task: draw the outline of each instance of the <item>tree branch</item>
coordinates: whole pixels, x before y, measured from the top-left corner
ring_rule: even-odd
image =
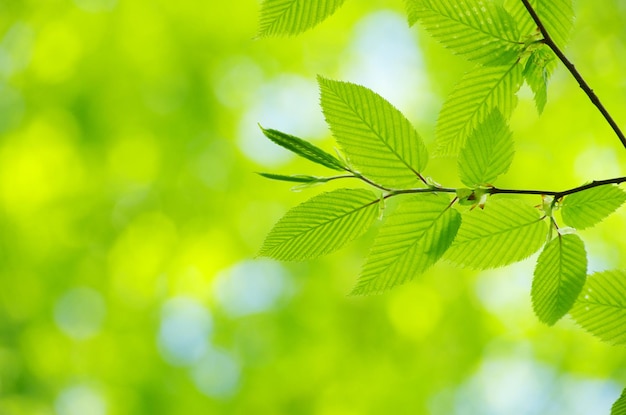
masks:
[[[626,137],[602,103],[598,97],[575,67],[567,58],[554,41],[536,12],[528,0],[521,0],[530,15],[538,27],[543,36],[543,41],[557,56],[577,81],[580,87],[602,114],[617,135],[624,148],[626,148]]]
[[[487,194],[510,194],[533,195],[549,195],[553,196],[557,199],[592,188],[610,184],[618,184],[626,182],[626,177],[620,177],[616,178],[596,181],[570,189],[562,191],[531,190],[502,189],[494,187],[487,190]]]
[[[485,188],[483,194],[487,194],[491,195],[500,194],[533,195],[550,195],[557,199],[592,188],[612,184],[620,184],[626,182],[626,176],[602,180],[595,180],[589,183],[569,189],[561,191],[526,189],[506,189],[494,187]],[[406,194],[431,193],[456,193],[461,189],[436,186],[432,186],[425,188],[391,189],[380,185],[370,180],[361,174],[353,172],[353,175],[349,175],[335,176],[328,179],[333,180],[347,178],[357,178],[374,187],[387,192],[384,198],[386,199],[397,195]]]

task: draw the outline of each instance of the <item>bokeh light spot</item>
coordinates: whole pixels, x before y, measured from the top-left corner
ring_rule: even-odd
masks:
[[[21,215],[38,209],[50,202],[79,190],[82,183],[83,167],[78,153],[73,143],[72,118],[66,114],[43,116],[34,120],[22,131],[4,142],[0,150],[0,196],[5,202],[4,207],[13,214]]]
[[[152,181],[159,170],[160,162],[160,150],[154,137],[147,133],[140,133],[136,134],[131,134],[120,137],[110,148],[108,161],[111,175],[118,183],[125,183],[128,187],[131,183],[135,185],[147,185]]]
[[[576,157],[575,164],[576,175],[582,180],[587,180],[590,178],[602,178],[619,177],[621,172],[620,164],[617,158],[614,148],[608,147],[601,147],[590,145]]]
[[[171,219],[159,212],[145,212],[135,218],[118,237],[113,248],[110,253],[110,263],[113,283],[117,292],[124,300],[137,306],[143,306],[149,303],[155,296],[161,292],[160,277],[164,275],[164,269],[172,259],[172,252],[178,241],[177,229]]]
[[[342,60],[341,78],[364,85],[378,93],[400,108],[419,108],[421,117],[429,117],[423,113],[437,107],[435,97],[429,90],[428,78],[419,49],[404,16],[392,11],[379,11],[368,15],[361,19],[354,29],[354,38],[349,48],[346,58]]]
[[[74,3],[80,8],[86,11],[91,12],[100,12],[113,10],[117,4],[117,0],[74,0]]]
[[[216,278],[214,287],[216,299],[225,312],[233,317],[248,315],[266,311],[274,307],[287,290],[287,283],[285,270],[280,264],[269,261],[243,261],[220,273]]]
[[[22,118],[24,110],[24,103],[21,94],[16,90],[1,82],[0,83],[0,133],[3,133],[13,128],[18,125]]]
[[[240,368],[237,362],[227,353],[221,350],[211,349],[192,369],[191,374],[196,387],[203,393],[208,396],[216,398],[227,398],[234,395],[238,386],[240,375]]]
[[[106,309],[105,302],[101,295],[96,291],[90,288],[84,287],[80,287],[71,289],[60,298],[55,305],[54,314],[55,321],[61,330],[70,337],[77,340],[81,340],[89,338],[95,335],[100,330],[106,314]]]
[[[60,22],[54,22],[45,27],[38,35],[35,44],[32,63],[33,69],[39,78],[43,81],[51,83],[56,83],[64,81],[73,75],[82,53],[82,46],[80,36],[67,24]]]
[[[253,101],[254,93],[259,87],[263,80],[263,72],[259,65],[251,58],[244,56],[235,56],[224,60],[215,71],[213,83],[214,88],[211,91],[223,105],[232,108],[239,108],[243,106],[248,105]]]
[[[475,289],[478,296],[485,308],[494,314],[503,317],[506,313],[518,316],[522,310],[529,311],[529,302],[528,293],[530,289],[532,278],[534,265],[536,261],[537,253],[529,259],[508,266],[505,278],[500,270],[488,270],[480,273],[477,278]]]
[[[423,284],[411,284],[396,291],[392,296],[389,303],[388,311],[391,321],[397,330],[408,337],[418,340],[422,339],[428,335],[438,323],[442,312],[442,306],[440,297],[435,290],[428,286]]]
[[[234,163],[234,152],[229,142],[223,139],[214,139],[210,141],[205,149],[197,154],[191,166],[195,175],[208,187],[214,190],[227,190],[232,167]]]
[[[25,69],[30,62],[34,40],[34,36],[32,28],[23,22],[15,22],[1,39],[0,44],[0,75],[9,76]]]
[[[558,376],[554,369],[530,359],[522,358],[486,358],[476,373],[456,390],[454,415],[540,415],[558,413],[573,415],[586,415],[592,413],[608,413],[613,399],[619,392],[619,387],[612,382],[596,381],[568,376]],[[445,415],[441,410],[436,410],[436,404],[432,415]]]
[[[208,340],[213,326],[211,314],[203,305],[191,298],[179,297],[170,300],[163,305],[162,310],[161,323],[158,336],[158,343],[163,357],[171,364],[181,366],[192,364],[200,359],[207,349],[209,344]]]
[[[291,159],[292,155],[263,136],[257,124],[259,123],[265,128],[271,128],[308,139],[321,137],[327,134],[327,128],[318,106],[319,96],[317,84],[313,80],[295,75],[282,75],[261,86],[255,95],[259,98],[241,118],[239,130],[239,146],[242,152],[250,159],[260,164],[268,166],[275,166],[283,164]]]
[[[64,389],[57,398],[55,404],[56,415],[104,415],[107,413],[106,406],[106,402],[100,393],[90,387],[83,385],[78,385]]]

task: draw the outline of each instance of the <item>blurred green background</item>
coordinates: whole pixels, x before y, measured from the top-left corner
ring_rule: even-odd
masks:
[[[317,188],[292,193],[287,184],[263,180],[255,172],[324,174],[318,167],[294,158],[262,137],[256,123],[306,137],[331,152],[334,147],[319,110],[315,74],[361,83],[379,92],[407,114],[427,142],[432,144],[434,125],[443,99],[469,65],[434,42],[418,28],[408,29],[400,0],[350,1],[323,25],[297,38],[255,40],[259,1],[125,0],[0,0],[0,415],[251,414],[410,414],[459,415],[606,414],[626,382],[626,352],[593,339],[566,318],[551,329],[540,324],[532,314],[529,296],[534,258],[500,270],[476,273],[439,264],[416,281],[379,297],[347,297],[375,232],[326,258],[296,265],[253,258],[268,230],[287,209],[319,192]],[[612,132],[565,71],[560,67],[551,84],[546,112],[538,118],[529,89],[523,88],[512,123],[518,150],[512,169],[498,184],[503,187],[566,189],[590,180],[623,175],[626,158]],[[621,125],[626,125],[626,1],[622,0],[577,3],[578,20],[568,53]],[[582,236],[587,244],[591,271],[626,267],[626,218],[622,211]],[[444,185],[457,185],[454,160],[434,160],[427,173]]]

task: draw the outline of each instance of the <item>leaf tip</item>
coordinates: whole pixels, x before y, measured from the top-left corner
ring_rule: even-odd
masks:
[[[382,294],[383,290],[374,290],[368,289],[367,284],[362,284],[357,282],[353,289],[349,292],[348,296],[351,297],[364,297],[370,295]]]
[[[539,309],[536,308],[535,304],[533,304],[533,310],[536,316],[540,322],[550,327],[554,326],[564,315],[558,315],[560,316],[552,315],[548,316],[541,313]]]

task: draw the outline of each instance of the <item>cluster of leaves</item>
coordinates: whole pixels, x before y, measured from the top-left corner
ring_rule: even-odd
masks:
[[[459,178],[469,188],[455,189],[443,188],[422,176],[428,162],[428,153],[419,135],[405,117],[386,100],[363,86],[319,78],[322,106],[326,119],[344,154],[343,161],[301,139],[275,130],[263,129],[264,134],[273,141],[301,156],[344,174],[330,177],[263,175],[270,178],[308,184],[353,177],[367,181],[380,195],[366,189],[340,189],[318,195],[289,211],[275,226],[265,240],[260,255],[286,261],[309,260],[334,251],[366,232],[383,212],[387,218],[375,240],[353,294],[378,293],[416,277],[443,258],[455,264],[476,269],[494,268],[520,261],[545,246],[539,257],[531,292],[534,309],[540,320],[552,325],[571,309],[586,281],[587,263],[583,241],[571,229],[585,229],[597,224],[626,201],[626,193],[614,185],[594,187],[566,196],[560,202],[548,197],[539,209],[519,199],[489,195],[496,189],[490,185],[507,170],[513,158],[513,140],[502,115],[495,110],[473,131],[458,157]],[[606,321],[598,323],[597,319],[612,303],[611,292],[626,292],[612,286],[625,278],[615,273],[606,278],[599,274],[589,281],[587,290],[593,290],[595,300],[580,299],[572,313],[581,325],[606,340],[626,343],[626,332],[603,333]],[[385,201],[392,197],[400,199],[398,207],[390,214],[384,209]],[[563,222],[571,228],[556,228],[555,209],[560,209]],[[550,227],[558,229],[553,238],[548,238]],[[602,285],[607,292],[605,296],[600,295]]]
[[[417,277],[441,259],[464,267],[486,269],[504,266],[525,259],[540,249],[531,290],[533,310],[541,321],[551,326],[568,313],[584,328],[604,341],[626,345],[626,271],[605,271],[587,277],[587,259],[584,242],[575,232],[595,226],[626,201],[626,193],[615,184],[589,185],[568,191],[547,193],[538,207],[510,194],[541,194],[537,191],[497,189],[493,184],[510,166],[514,153],[514,143],[507,122],[517,103],[516,93],[525,81],[533,91],[540,114],[547,101],[547,81],[558,60],[528,10],[528,5],[537,13],[556,47],[564,47],[572,30],[573,12],[571,0],[496,1],[482,0],[406,0],[409,24],[418,22],[445,47],[477,64],[461,79],[443,105],[437,123],[434,156],[456,156],[459,179],[467,188],[445,188],[425,175],[430,153],[408,119],[388,101],[366,87],[319,77],[322,112],[342,152],[338,158],[297,137],[271,129],[262,129],[267,138],[300,156],[341,173],[326,177],[299,175],[290,176],[262,173],[265,177],[307,185],[354,177],[368,184],[371,189],[345,188],[323,193],[290,210],[271,230],[260,251],[260,255],[287,261],[305,260],[328,254],[365,233],[380,216],[386,217],[367,257],[353,294],[379,293]],[[344,0],[266,0],[262,7],[260,35],[292,35],[308,29],[334,13]],[[398,199],[398,205],[390,214],[384,206],[391,197]],[[617,402],[613,413],[624,413],[625,404]]]

